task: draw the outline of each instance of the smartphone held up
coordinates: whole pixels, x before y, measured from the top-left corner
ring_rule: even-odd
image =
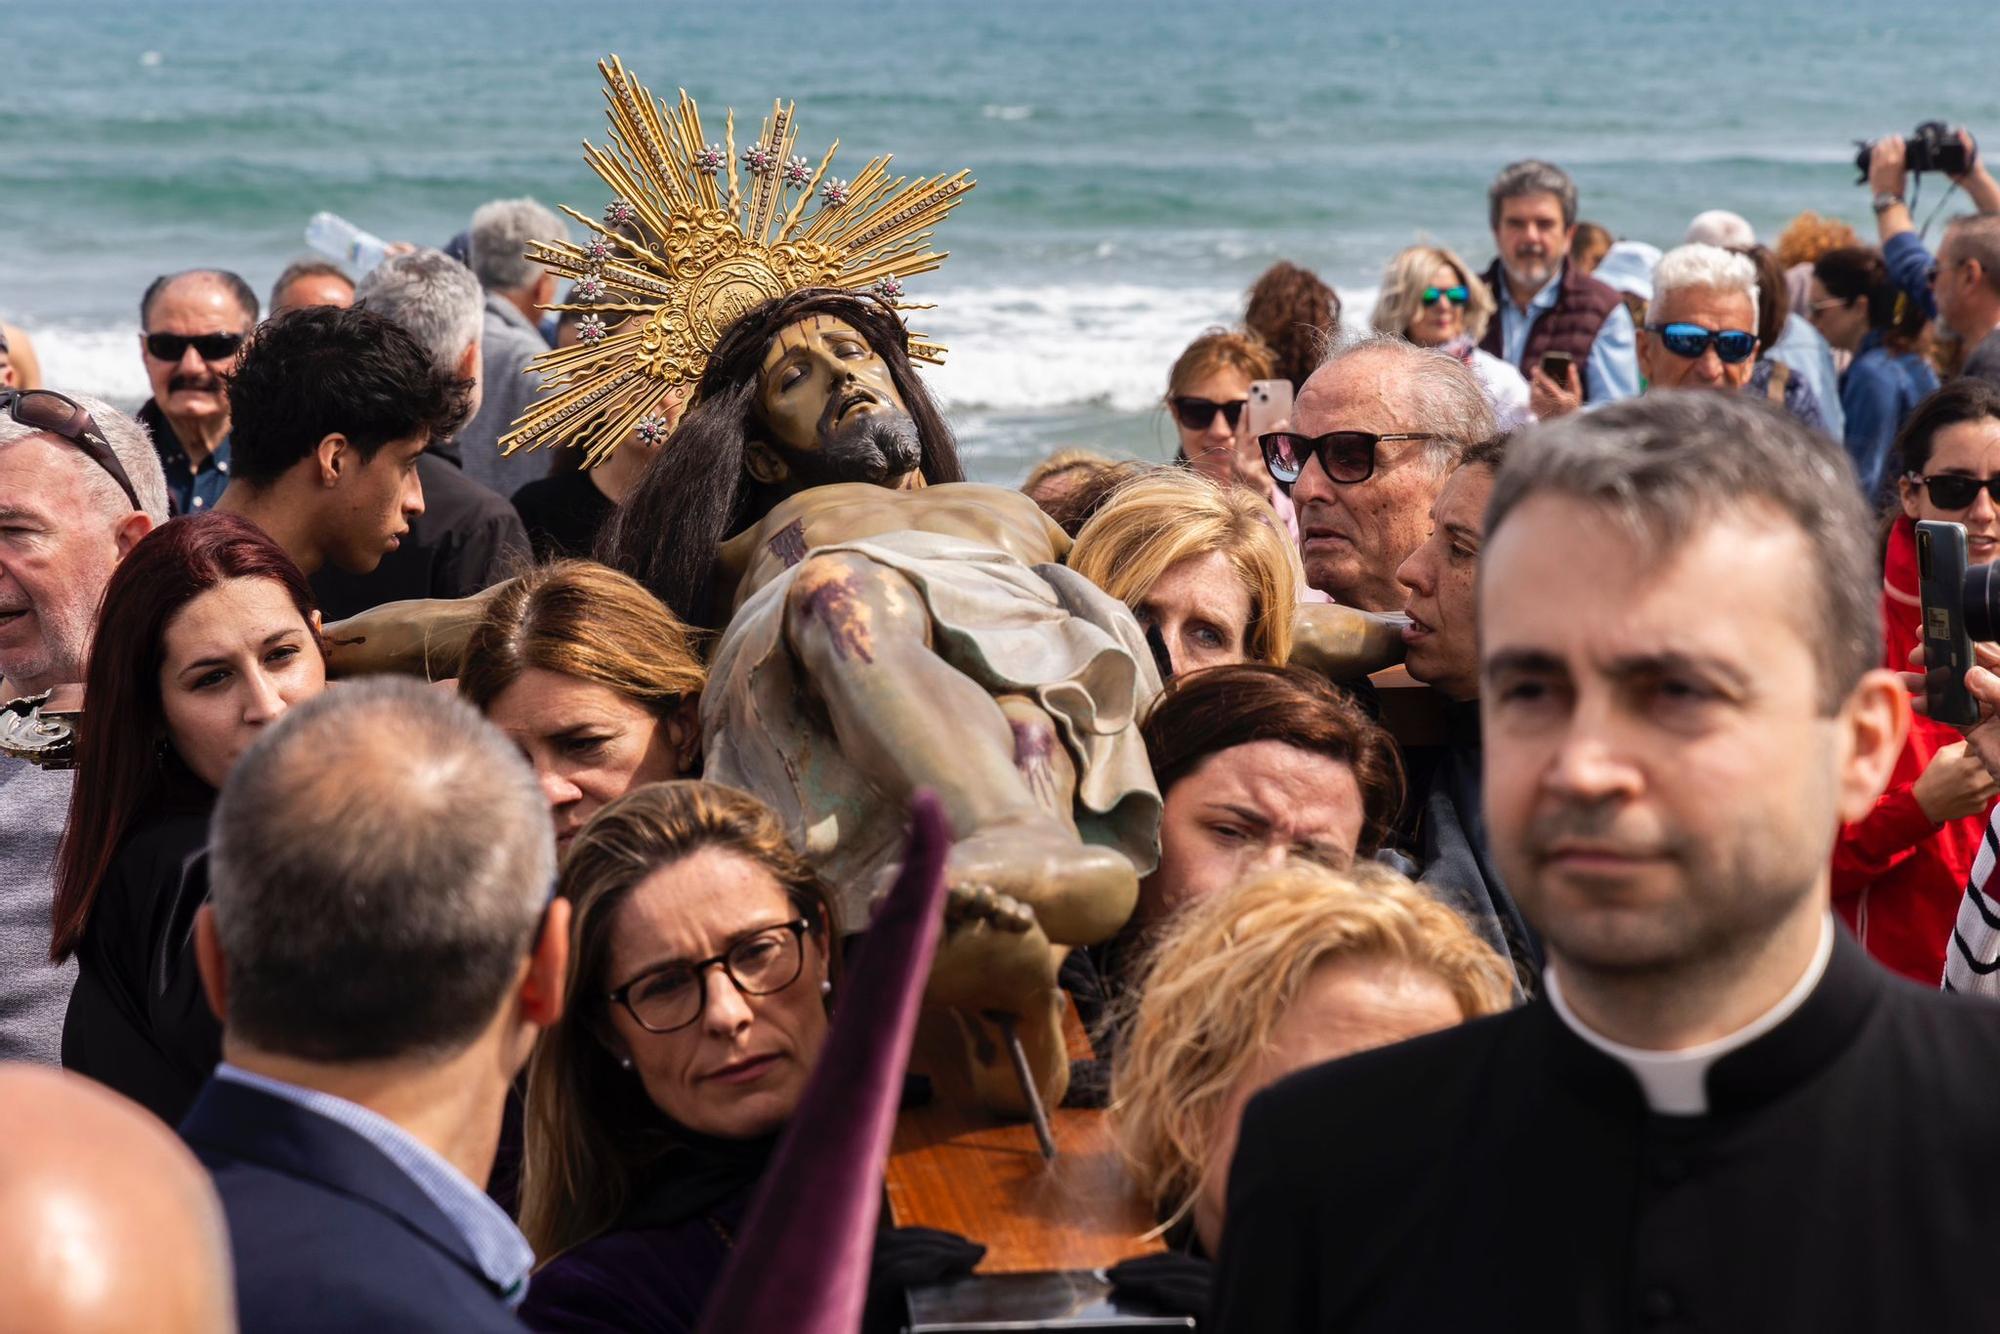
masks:
[[[1965,674],[1974,663],[1973,641],[2000,641],[2000,581],[1993,563],[1968,567],[1966,529],[1958,523],[1925,520],[1916,524],[1927,713],[1934,721],[1968,728],[1979,721],[1978,705],[1965,686]]]

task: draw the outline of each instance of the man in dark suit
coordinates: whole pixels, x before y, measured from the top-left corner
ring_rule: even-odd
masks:
[[[413,682],[385,678],[344,686],[290,712],[237,763],[218,801],[213,824],[210,902],[197,917],[196,946],[204,982],[224,1025],[223,1059],[181,1128],[214,1179],[229,1221],[243,1331],[509,1330],[534,1256],[510,1219],[484,1196],[508,1086],[561,1003],[569,905],[548,900],[555,858],[546,808],[532,774],[511,745],[465,704]]]
[[[1865,812],[1888,778],[1907,723],[1896,677],[1873,668],[1880,645],[1868,519],[1839,447],[1761,404],[1714,394],[1659,394],[1534,428],[1514,438],[1487,511],[1478,600],[1486,813],[1500,873],[1547,947],[1544,995],[1507,1014],[1304,1072],[1252,1100],[1230,1182],[1215,1327],[1233,1331],[1768,1329],[1829,1331],[1992,1327],[1989,1238],[2000,1230],[2000,1198],[1984,1178],[1995,1107],[2000,1107],[2000,1007],[1915,988],[1877,968],[1829,915],[1829,856],[1838,825]]]

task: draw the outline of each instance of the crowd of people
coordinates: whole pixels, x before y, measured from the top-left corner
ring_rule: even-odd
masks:
[[[1547,161],[1508,164],[1489,187],[1490,267],[1426,243],[1391,258],[1363,332],[1316,274],[1283,262],[1257,280],[1239,326],[1202,330],[1164,374],[1179,451],[1170,464],[1057,451],[1016,491],[970,484],[892,306],[849,291],[805,287],[741,313],[662,432],[637,431],[597,466],[499,444],[540,390],[548,352],[602,335],[570,312],[543,333],[558,281],[530,247],[568,232],[535,200],[489,202],[449,248],[401,247],[365,275],[304,261],[259,295],[222,268],[163,275],[139,299],[150,399],[134,414],[40,378],[22,331],[0,324],[0,1181],[0,1289],[35,1330],[715,1330],[758,1284],[848,1303],[826,1328],[902,1329],[908,1291],[971,1273],[987,1240],[880,1222],[843,1282],[773,1283],[758,1258],[843,1086],[835,1052],[887,1048],[912,1106],[927,1096],[1038,1123],[1057,1104],[1101,1115],[1165,1253],[1111,1270],[1112,1292],[1209,1330],[1981,1327],[1990,1299],[1977,1258],[1996,1209],[1975,1170],[2000,1087],[2000,645],[1983,644],[1965,682],[1985,720],[1955,727],[1923,713],[1924,521],[1961,524],[1973,567],[2000,557],[2000,188],[1965,135],[1967,215],[1929,252],[1910,215],[1902,139],[1870,146],[1878,245],[1809,214],[1764,245],[1740,216],[1711,209],[1664,251],[1581,220],[1576,182]],[[944,903],[915,1037],[879,1019],[871,914],[926,877]],[[874,1210],[883,1165],[862,1159],[851,1193]]]

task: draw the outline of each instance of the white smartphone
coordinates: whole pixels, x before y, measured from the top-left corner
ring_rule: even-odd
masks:
[[[1290,381],[1281,379],[1252,381],[1247,396],[1245,437],[1254,445],[1261,435],[1277,428],[1277,424],[1290,418],[1293,408],[1294,391]]]

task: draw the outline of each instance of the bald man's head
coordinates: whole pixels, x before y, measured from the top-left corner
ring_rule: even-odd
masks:
[[[0,1064],[0,1108],[6,1109],[0,1150],[0,1334],[112,1334],[141,1329],[162,1334],[227,1334],[237,1328],[225,1217],[205,1171],[169,1128],[141,1108],[88,1079],[40,1067]]]

